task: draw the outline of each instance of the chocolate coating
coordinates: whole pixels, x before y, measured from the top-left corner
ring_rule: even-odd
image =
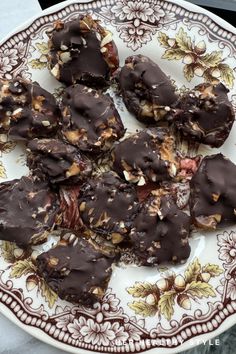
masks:
[[[53,193],[45,182],[40,182],[28,177],[22,177],[21,179],[17,179],[10,181],[4,182],[0,184],[0,239],[14,242],[21,247],[26,247],[31,244],[35,244],[44,241],[47,236],[47,232],[52,230],[59,214],[60,213],[58,200],[56,194]]]
[[[173,136],[169,134],[167,129],[161,128],[149,128],[151,129],[146,129],[130,136],[116,145],[112,153],[113,159],[113,167],[116,172],[130,182],[137,183],[140,187],[149,181],[154,182],[158,182],[170,179],[175,176],[177,172],[178,164],[175,152],[175,144]]]
[[[92,163],[88,158],[82,155],[76,147],[69,145],[58,139],[35,139],[29,142],[28,147],[29,152],[27,159],[27,163],[32,172],[41,179],[49,180],[52,183],[66,183],[75,184],[84,180],[90,176],[92,171]]]
[[[172,195],[164,194],[161,190],[152,191],[152,194],[147,201],[144,202],[141,210],[134,221],[134,224],[130,236],[133,246],[134,252],[140,260],[142,265],[151,266],[170,261],[179,262],[187,259],[190,254],[190,247],[188,243],[188,238],[190,230],[190,217],[178,208],[171,196]]]
[[[142,55],[138,55],[134,56],[131,56],[126,59],[124,67],[121,70],[118,79],[122,96],[127,109],[135,115],[137,119],[144,123],[154,123],[165,117],[166,113],[170,110],[169,106],[173,104],[177,100],[177,96],[175,93],[175,89],[170,80],[160,68],[157,64],[147,57]]]
[[[37,137],[49,137],[56,134],[58,127],[58,121],[60,117],[60,112],[55,100],[54,96],[45,90],[36,83],[31,83],[21,79],[14,79],[10,81],[4,80],[0,81],[0,131],[3,133],[7,133],[12,138],[18,140],[28,140]]]
[[[138,211],[138,200],[136,191],[134,186],[128,184],[123,181],[113,172],[107,172],[97,178],[92,179],[82,186],[79,201],[80,216],[84,224],[90,229],[100,234],[104,235],[104,238],[111,239],[113,243],[119,243],[126,237],[127,237],[132,226],[132,222]]]
[[[39,273],[44,277],[48,285],[57,293],[59,298],[81,303],[85,305],[91,305],[100,299],[106,290],[111,274],[111,266],[115,259],[113,255],[104,254],[96,247],[94,242],[81,238],[76,238],[74,243],[68,244],[66,242],[62,242],[54,248],[38,256],[36,261],[38,266]],[[69,239],[74,237],[72,232],[68,232]]]
[[[228,224],[236,221],[236,165],[226,158],[221,154],[212,155],[204,157],[196,173],[193,177],[190,183],[191,190],[190,207],[191,214],[193,221],[198,227],[206,229],[215,229],[219,223]]]
[[[76,85],[68,88],[65,91],[62,102],[63,126],[62,133],[65,138],[72,144],[77,146],[80,150],[93,153],[98,153],[109,149],[113,143],[124,135],[125,130],[119,114],[110,95],[105,95],[98,91],[96,91],[82,85]]]
[[[99,25],[98,21],[94,20],[88,15],[81,15],[78,18],[68,22],[57,21],[52,31],[48,32],[49,40],[49,67],[52,73],[58,80],[63,82],[68,85],[74,84],[80,82],[95,87],[100,87],[106,85],[112,71],[116,70],[119,65],[118,53],[115,44],[112,40],[112,34]]]
[[[231,130],[235,117],[232,105],[229,101],[227,94],[229,91],[222,83],[215,85],[205,83],[197,86],[191,91],[180,98],[176,105],[176,109],[175,113],[172,117],[174,123],[176,127],[186,139],[194,140],[200,143],[209,145],[212,147],[220,147],[226,140]]]

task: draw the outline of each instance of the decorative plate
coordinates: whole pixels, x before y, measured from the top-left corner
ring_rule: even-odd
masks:
[[[92,309],[62,301],[53,293],[43,280],[38,277],[37,272],[28,255],[22,250],[7,242],[0,242],[0,311],[31,334],[50,344],[73,353],[105,353],[109,352],[122,353],[156,352],[157,347],[160,353],[174,353],[187,349],[220,333],[236,323],[236,226],[215,232],[194,232],[190,240],[192,251],[189,259],[186,264],[149,269],[145,267],[130,266],[116,267],[108,289],[101,303],[95,304]],[[136,53],[145,54],[158,63],[180,89],[184,90],[204,81],[221,80],[230,90],[230,98],[236,110],[236,29],[214,15],[192,4],[179,0],[174,2],[154,0],[135,1],[131,0],[101,0],[88,3],[71,1],[55,6],[41,13],[39,17],[18,28],[13,35],[3,41],[0,47],[0,76],[9,79],[18,75],[37,81],[44,87],[56,95],[60,94],[61,86],[49,73],[46,66],[47,43],[46,30],[58,19],[68,20],[76,17],[80,13],[88,12],[100,20],[112,32],[119,51],[122,64],[127,56]],[[0,136],[1,151],[0,168],[0,180],[18,178],[27,173],[24,156],[24,146],[7,141],[4,136]],[[127,111],[119,98],[113,95],[128,131],[133,131],[142,126]],[[236,125],[220,151],[236,163]],[[175,279],[182,284],[182,290],[177,292],[171,285],[170,278]],[[211,154],[217,151],[206,147],[197,152]],[[47,249],[53,240],[40,247]]]

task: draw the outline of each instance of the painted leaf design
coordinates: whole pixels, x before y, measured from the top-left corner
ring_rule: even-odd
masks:
[[[60,99],[64,92],[65,87],[63,86],[61,86],[55,89],[54,90],[53,95],[54,95],[56,99]]]
[[[159,32],[158,35],[158,40],[162,47],[163,46],[165,48],[169,48],[168,40],[169,38],[165,33],[161,32]]]
[[[214,51],[212,52],[204,55],[200,57],[200,61],[204,64],[209,67],[214,67],[218,65],[222,60],[222,51]]]
[[[14,151],[15,145],[16,147],[16,142],[9,141],[7,142],[2,143],[0,140],[0,151],[3,153],[10,153],[13,149]]]
[[[174,311],[174,301],[177,294],[175,290],[171,290],[166,292],[161,296],[161,297],[158,304],[159,309],[161,314],[168,320],[170,320],[173,315]]]
[[[58,296],[48,285],[43,278],[42,280],[41,278],[40,283],[40,288],[42,296],[44,297],[49,306],[49,308],[51,308],[53,307],[55,303],[58,298]]]
[[[194,297],[201,298],[205,297],[206,298],[211,297],[215,297],[216,295],[214,290],[211,284],[199,281],[193,281],[189,284],[187,284],[186,288],[185,293]]]
[[[151,305],[142,300],[138,301],[135,301],[131,303],[128,304],[129,307],[133,310],[134,310],[135,314],[136,314],[140,315],[144,317],[153,316],[155,315],[157,311],[157,307],[155,305]]]
[[[192,46],[191,37],[189,37],[185,31],[184,31],[182,27],[181,27],[178,32],[176,36],[176,41],[178,46],[181,50],[187,52],[185,51],[192,51]]]
[[[1,254],[4,260],[5,261],[9,263],[13,263],[15,260],[14,252],[15,246],[15,244],[11,242],[6,241],[2,241],[1,250],[2,250],[2,254]]]
[[[1,160],[0,162],[0,178],[7,178],[6,170]]]
[[[162,56],[163,59],[174,60],[178,60],[184,57],[185,56],[185,52],[180,49],[176,48],[177,49],[167,49],[163,55]]]
[[[47,63],[48,61],[48,60],[46,55],[42,54],[39,59],[40,62]]]
[[[218,79],[213,77],[211,71],[211,69],[206,69],[203,74],[203,79],[204,77],[205,82],[209,82],[215,84],[213,83],[218,83],[219,81]]]
[[[27,274],[36,272],[36,268],[34,264],[28,259],[24,259],[26,260],[21,260],[16,262],[12,267],[12,269],[10,275],[11,278],[19,278],[22,276]]]
[[[136,282],[134,286],[127,289],[127,292],[134,297],[139,297],[143,298],[149,295],[149,294],[158,293],[159,293],[159,291],[156,285],[146,282]]]
[[[221,269],[218,265],[207,263],[209,264],[207,264],[202,268],[202,272],[205,272],[210,274],[212,276],[210,277],[214,277],[218,276],[223,273],[223,269]]]
[[[40,53],[45,55],[48,54],[49,50],[47,42],[44,42],[40,43],[36,43],[36,45],[37,49],[41,52]]]
[[[42,62],[38,59],[34,59],[30,61],[29,64],[32,67],[30,68],[36,69],[40,69],[40,70],[47,67],[47,63],[46,62]]]
[[[232,88],[234,83],[234,79],[235,79],[234,73],[232,68],[230,68],[228,64],[224,64],[222,63],[218,65],[218,68],[220,71],[221,78],[229,88]]]
[[[198,258],[195,258],[188,266],[186,270],[185,271],[184,275],[186,283],[189,283],[197,279],[197,276],[200,274],[201,270],[201,266],[199,262]]]
[[[186,64],[183,69],[184,77],[185,75],[186,80],[190,82],[191,80],[194,76],[194,69],[192,65],[188,65]]]

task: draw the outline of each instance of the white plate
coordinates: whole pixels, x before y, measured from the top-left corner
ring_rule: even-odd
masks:
[[[204,340],[208,340],[236,323],[236,277],[235,273],[236,257],[236,228],[230,228],[213,233],[194,233],[190,241],[192,249],[190,258],[186,264],[177,266],[168,265],[168,272],[174,272],[173,276],[181,275],[188,286],[181,292],[177,293],[166,284],[159,299],[155,292],[155,282],[166,277],[167,268],[150,268],[130,266],[123,268],[116,268],[102,303],[94,305],[93,309],[74,306],[67,302],[59,300],[39,278],[24,253],[13,245],[5,242],[1,243],[0,274],[0,310],[14,322],[36,337],[50,344],[73,353],[104,352],[125,353],[129,352],[136,353],[150,349],[150,353],[156,353],[157,347],[160,354],[175,353],[192,347]],[[39,17],[30,21],[19,28],[0,45],[0,76],[9,79],[18,75],[37,81],[44,87],[52,92],[58,93],[57,89],[61,86],[48,72],[45,61],[47,49],[45,32],[55,20],[75,18],[80,12],[90,12],[112,31],[118,47],[122,65],[126,56],[136,53],[145,54],[157,62],[165,72],[169,74],[176,84],[183,89],[218,76],[230,89],[230,97],[236,109],[236,81],[235,77],[236,53],[236,30],[224,21],[203,9],[186,2],[179,0],[174,3],[155,0],[136,1],[128,0],[102,0],[84,4],[74,1],[64,2],[41,13]],[[17,178],[27,173],[24,158],[24,146],[10,143],[3,145],[0,163],[0,176],[2,180]],[[221,149],[202,148],[199,152],[211,154],[217,151],[221,151],[236,163],[236,126]],[[123,120],[129,131],[133,131],[141,126],[126,110],[120,99],[115,98]]]

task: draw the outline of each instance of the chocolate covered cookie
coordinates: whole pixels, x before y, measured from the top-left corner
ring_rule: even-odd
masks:
[[[154,123],[164,118],[170,110],[170,106],[177,100],[177,96],[175,92],[175,89],[170,80],[157,64],[147,57],[142,55],[129,56],[125,61],[125,65],[121,70],[118,77],[119,85],[124,102],[128,110],[135,115],[137,119],[144,123]]]
[[[204,157],[196,173],[193,177],[190,183],[191,190],[190,207],[191,215],[196,226],[205,229],[215,229],[219,223],[227,224],[236,222],[236,165],[234,164],[228,159],[221,154],[212,155]]]
[[[52,74],[55,78],[67,85],[71,85],[80,82],[93,87],[101,87],[107,84],[111,74],[119,65],[118,52],[112,37],[112,33],[102,27],[98,21],[92,19],[91,15],[81,15],[73,20],[66,22],[60,20],[56,21],[52,30],[48,31],[49,41],[49,67]]]
[[[220,147],[226,140],[231,130],[235,117],[233,108],[227,96],[228,90],[222,83],[214,85],[209,83],[205,83],[195,87],[192,91],[183,95],[176,104],[175,112],[172,116],[172,119],[176,127],[187,140],[195,141],[199,143],[210,145],[212,147]]]
[[[115,244],[120,243],[123,239],[127,237],[132,226],[133,220],[137,213],[139,208],[137,194],[134,186],[125,182],[121,179],[113,172],[106,172],[99,177],[90,180],[82,186],[80,193],[79,204],[80,215],[83,222],[88,228],[100,234],[104,235],[104,238],[109,239]]]
[[[41,179],[49,180],[52,183],[64,183],[75,184],[84,180],[90,176],[92,171],[92,164],[90,160],[82,154],[80,152],[77,148],[58,139],[32,139],[27,146],[29,153],[27,157],[27,163],[33,174]]]
[[[180,262],[186,260],[190,254],[190,247],[188,242],[188,238],[190,230],[190,217],[178,208],[171,195],[162,190],[157,190],[152,192],[150,197],[143,204],[140,212],[134,221],[133,227],[130,234],[134,252],[140,261],[142,265],[151,266],[171,261],[174,262]]]
[[[63,126],[62,133],[66,140],[77,147],[82,151],[93,153],[101,153],[101,152],[109,149],[113,143],[124,135],[125,130],[119,114],[110,95],[105,95],[100,92],[82,85],[75,85],[66,89],[62,101]]]
[[[45,90],[36,83],[32,83],[19,78],[8,81],[6,80],[0,80],[0,133],[7,133],[12,138],[18,140],[28,140],[37,137],[48,137],[53,136],[57,132],[60,115],[60,112],[55,100],[54,96]]]
[[[4,182],[0,184],[0,240],[4,240],[14,242],[21,247],[27,247],[28,245],[42,242],[46,240],[48,232],[52,230],[60,213],[59,204],[56,194],[51,191],[46,182],[36,181],[32,178],[26,177],[10,181]]]
[[[37,257],[36,261],[39,272],[44,278],[47,283],[58,295],[62,299],[81,303],[85,305],[91,305],[102,298],[105,292],[112,272],[112,265],[115,259],[114,254],[105,253],[92,241],[77,237],[71,231],[64,235],[64,239],[55,247]]]
[[[113,159],[113,167],[116,172],[130,182],[135,183],[139,186],[145,185],[148,181],[157,182],[168,180],[176,176],[178,165],[175,150],[175,144],[174,137],[164,128],[149,128],[132,135],[115,145],[112,155]]]

